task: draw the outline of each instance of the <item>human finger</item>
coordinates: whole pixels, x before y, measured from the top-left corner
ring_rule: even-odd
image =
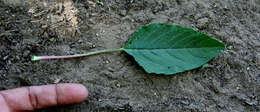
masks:
[[[23,111],[28,111],[52,106],[77,103],[84,101],[87,98],[88,92],[86,88],[82,85],[78,84],[55,84],[57,85],[52,85],[36,86],[26,87],[9,90],[4,91],[0,91],[0,109],[4,111],[4,112]]]

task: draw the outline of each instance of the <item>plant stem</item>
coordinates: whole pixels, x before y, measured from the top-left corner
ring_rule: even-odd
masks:
[[[83,54],[68,55],[66,56],[33,56],[32,61],[42,60],[53,59],[61,59],[74,58],[87,56],[99,54],[104,53],[119,51],[123,51],[125,49],[123,48],[116,48],[112,49],[109,49],[101,50],[90,52]]]

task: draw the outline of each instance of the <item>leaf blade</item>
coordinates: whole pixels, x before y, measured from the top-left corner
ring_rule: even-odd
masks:
[[[149,73],[165,74],[167,75],[182,72],[196,68],[201,66],[210,60],[217,55],[223,50],[225,49],[225,45],[218,41],[205,34],[198,32],[194,31],[193,29],[187,28],[182,27],[177,25],[172,25],[160,23],[155,23],[139,28],[133,35],[128,42],[124,47],[124,51],[133,56],[138,63],[140,65]]]

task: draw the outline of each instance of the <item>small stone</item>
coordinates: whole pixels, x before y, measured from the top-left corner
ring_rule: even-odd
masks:
[[[42,28],[47,28],[49,26],[47,25],[42,25]]]
[[[212,6],[215,8],[218,6],[215,4]]]
[[[7,60],[9,61],[7,62],[8,64],[12,64],[11,60]],[[20,58],[17,56],[18,57],[16,57],[18,61]],[[18,59],[18,58],[19,58],[19,59]]]
[[[15,56],[15,59],[20,60],[21,59],[20,56]],[[10,60],[9,59],[9,61],[10,61]]]
[[[116,84],[117,87],[121,87],[121,85],[120,84]]]
[[[259,65],[259,69],[260,67],[260,54],[257,54],[256,57],[256,64]]]
[[[258,101],[256,100],[251,100],[253,101],[247,100],[249,101],[244,101],[249,105],[254,106],[258,105]]]
[[[10,56],[6,55],[8,56],[3,57],[3,60],[5,60]]]
[[[96,24],[95,20],[92,18],[90,18],[89,21],[91,24]]]
[[[115,71],[112,67],[108,67],[108,71],[113,72]]]
[[[220,103],[218,104],[217,104],[220,108],[224,108],[226,106],[224,104]]]
[[[230,50],[234,47],[230,45],[231,46],[226,47]]]
[[[110,63],[108,60],[104,62],[107,64]]]
[[[191,23],[191,27],[194,28],[197,26],[193,24],[192,25]]]
[[[90,6],[95,7],[96,5],[97,4],[91,1],[87,1],[89,5],[92,5]]]
[[[96,1],[97,4],[103,6],[104,4],[104,3],[100,1]]]
[[[82,34],[80,30],[78,29],[76,29],[76,33],[81,34]]]
[[[57,79],[53,82],[56,84],[60,82],[61,80],[62,79]]]
[[[117,60],[116,65],[118,65],[122,62],[118,61]]]
[[[188,100],[184,100],[180,102],[183,104],[188,105],[190,104]]]
[[[245,68],[248,70],[250,70],[250,67]]]
[[[78,43],[82,43],[84,41],[80,39],[79,38]]]
[[[28,12],[34,14],[35,13],[35,9],[34,8],[30,8]]]
[[[47,32],[44,32],[43,36],[44,38],[48,38],[49,37]]]
[[[127,13],[127,11],[125,10],[121,10],[120,13],[121,16],[125,16]]]
[[[209,21],[208,18],[201,18],[203,19],[199,19],[197,23],[197,27],[202,29],[207,27]]]
[[[55,38],[51,38],[49,39],[51,42],[55,41]]]

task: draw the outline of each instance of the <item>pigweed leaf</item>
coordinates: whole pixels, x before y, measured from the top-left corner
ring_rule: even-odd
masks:
[[[137,30],[123,48],[108,49],[81,54],[62,56],[35,56],[31,59],[33,60],[58,59],[73,58],[92,55],[109,52],[120,51],[124,51],[130,55],[134,57],[138,64],[144,68],[146,72],[151,73],[170,75],[200,67],[216,56],[225,49],[225,45],[218,41],[203,33],[197,32],[190,28],[186,28],[181,26],[175,25],[171,25],[163,23],[154,23],[142,27]]]
[[[206,63],[225,49],[225,45],[218,41],[205,34],[195,31],[189,28],[185,28],[177,25],[172,25],[161,23],[155,23],[145,26],[141,27],[140,29],[135,32],[128,42],[124,47],[124,51],[133,56],[138,63],[140,65],[149,73],[164,74],[168,75],[186,71],[199,67]]]

